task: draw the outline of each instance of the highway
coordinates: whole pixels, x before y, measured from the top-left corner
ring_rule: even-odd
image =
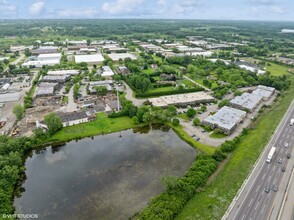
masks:
[[[290,180],[289,179],[293,167],[294,153],[294,126],[290,126],[290,122],[291,118],[294,118],[294,101],[292,103],[269,143],[254,168],[246,183],[239,194],[232,203],[229,210],[223,218],[229,220],[256,220],[277,219],[282,203],[283,194],[285,193],[287,184],[284,183]],[[272,146],[276,146],[276,151],[271,162],[270,163],[266,163],[267,156]],[[273,188],[274,185],[278,186],[278,191],[274,193]],[[265,192],[265,187],[270,187],[270,192]],[[291,158],[289,159],[285,156],[289,153],[291,153]],[[282,167],[286,166],[286,171],[282,173]],[[278,163],[279,158],[282,158],[282,162]],[[286,149],[285,143],[290,144]]]

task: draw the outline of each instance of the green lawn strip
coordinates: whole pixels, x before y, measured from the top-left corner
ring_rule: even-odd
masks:
[[[288,70],[289,68],[285,66],[280,65],[273,63],[268,62],[266,63],[270,63],[270,67],[269,65],[266,66],[266,70],[271,72],[271,75],[276,76],[281,76],[287,74],[288,74]]]
[[[187,114],[183,113],[184,114],[179,114],[176,116],[182,119],[187,122],[188,120],[189,122],[189,116],[188,118]]]
[[[135,125],[132,121],[132,119],[126,116],[125,117],[113,118],[108,118],[106,114],[104,113],[98,113],[97,116],[97,120],[90,122],[63,128],[63,129],[51,137],[48,141],[48,142],[53,141],[67,141],[75,139],[87,137],[102,134],[104,134],[116,132],[128,129],[145,125],[146,124]]]
[[[227,137],[227,135],[220,133],[218,133],[212,132],[210,135],[211,138],[223,138]]]
[[[167,123],[177,134],[180,138],[189,144],[193,147],[199,150],[208,154],[213,154],[215,150],[215,148],[210,146],[205,145],[199,142],[198,142],[194,139],[188,134],[186,133],[181,125],[177,126],[176,126],[171,123]]]
[[[176,219],[180,220],[183,219],[221,219],[233,199],[244,181],[248,175],[258,157],[274,132],[277,126],[287,110],[294,96],[294,87],[292,86],[285,92],[283,98],[274,103],[270,111],[260,116],[256,129],[250,131],[249,134],[243,137],[239,145],[229,161],[211,183],[211,185],[204,187],[203,191],[193,197],[185,207],[180,215]],[[294,77],[292,75],[292,83]]]

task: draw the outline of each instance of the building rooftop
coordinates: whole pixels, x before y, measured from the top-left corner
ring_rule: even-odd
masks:
[[[21,98],[21,94],[18,92],[14,92],[12,93],[1,93],[0,96],[0,103],[10,102],[17,101]]]
[[[87,63],[100,63],[104,61],[104,56],[103,58],[102,54],[94,54],[90,55],[76,55],[75,58],[75,62],[78,63],[86,62]]]
[[[119,61],[120,59],[124,60],[126,58],[131,58],[133,60],[138,58],[133,54],[127,53],[119,53],[117,54],[108,54],[108,55],[110,58],[111,59],[114,61]]]
[[[88,118],[89,116],[86,111],[77,111],[77,112],[61,113],[57,113],[57,114],[60,118],[63,124],[64,123],[65,123],[77,120],[82,119]]]
[[[108,66],[103,66],[102,68],[102,72],[101,76],[105,77],[108,76],[113,76],[114,74],[114,73],[110,67]]]
[[[204,119],[204,121],[218,126],[219,127],[224,128],[230,130],[237,124],[241,121],[241,119],[245,117],[247,112],[230,107],[224,106],[218,112],[213,115],[211,115]]]
[[[47,75],[77,75],[79,74],[79,70],[58,70],[54,71],[48,71]]]
[[[231,100],[230,102],[231,104],[235,104],[247,109],[252,110],[256,107],[263,97],[255,94],[245,93],[244,93],[240,96],[238,96]]]
[[[170,105],[183,104],[187,104],[195,102],[207,101],[211,101],[215,99],[211,96],[203,92],[196,92],[194,93],[179,94],[175,95],[163,96],[157,98],[153,98],[147,99],[155,106],[162,107]]]

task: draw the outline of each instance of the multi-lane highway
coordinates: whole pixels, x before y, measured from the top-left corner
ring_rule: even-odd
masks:
[[[292,171],[292,167],[291,163],[294,158],[294,126],[290,126],[290,121],[294,116],[294,101],[292,103],[272,138],[266,149],[261,156],[253,171],[247,181],[237,198],[235,198],[229,210],[223,218],[223,219],[234,220],[254,220],[277,219],[282,202],[277,202],[277,197],[283,197],[283,193],[285,192],[287,183],[281,183],[282,179],[288,179],[285,177],[289,176]],[[276,146],[276,151],[271,162],[270,163],[266,163],[267,156],[272,146]],[[274,185],[278,187],[278,191],[276,193],[273,189]],[[269,192],[264,191],[267,187],[271,188]],[[288,159],[287,156],[290,152],[292,158]],[[282,172],[282,167],[286,167],[286,171]],[[283,159],[281,163],[277,162],[280,158]],[[288,143],[288,147],[284,147],[286,143]]]

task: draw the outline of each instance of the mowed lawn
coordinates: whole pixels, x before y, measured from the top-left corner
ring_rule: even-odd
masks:
[[[129,117],[125,116],[126,117],[112,118],[108,118],[106,114],[104,113],[98,113],[97,115],[97,119],[94,121],[90,122],[63,128],[63,129],[51,137],[49,141],[55,141],[53,140],[60,141],[68,141],[74,139],[92,136],[102,134],[110,133],[119,131],[139,126],[135,125]]]
[[[203,191],[197,194],[190,200],[181,213],[176,219],[179,220],[190,220],[194,219],[201,220],[210,220],[221,219],[233,199],[244,181],[248,175],[258,157],[274,132],[280,121],[284,115],[294,97],[294,88],[293,86],[285,93],[283,99],[277,101],[269,112],[264,114],[259,118],[259,122],[254,130],[250,131],[248,135],[244,137],[236,150],[232,155],[231,159],[227,162],[219,173],[210,183],[210,185],[204,187]],[[292,76],[292,82],[294,82],[294,77]]]
[[[271,73],[271,75],[276,76],[281,76],[289,73],[288,70],[290,68],[288,68],[284,66],[273,63],[270,63],[270,67],[268,64],[266,67],[266,71],[270,71]]]

